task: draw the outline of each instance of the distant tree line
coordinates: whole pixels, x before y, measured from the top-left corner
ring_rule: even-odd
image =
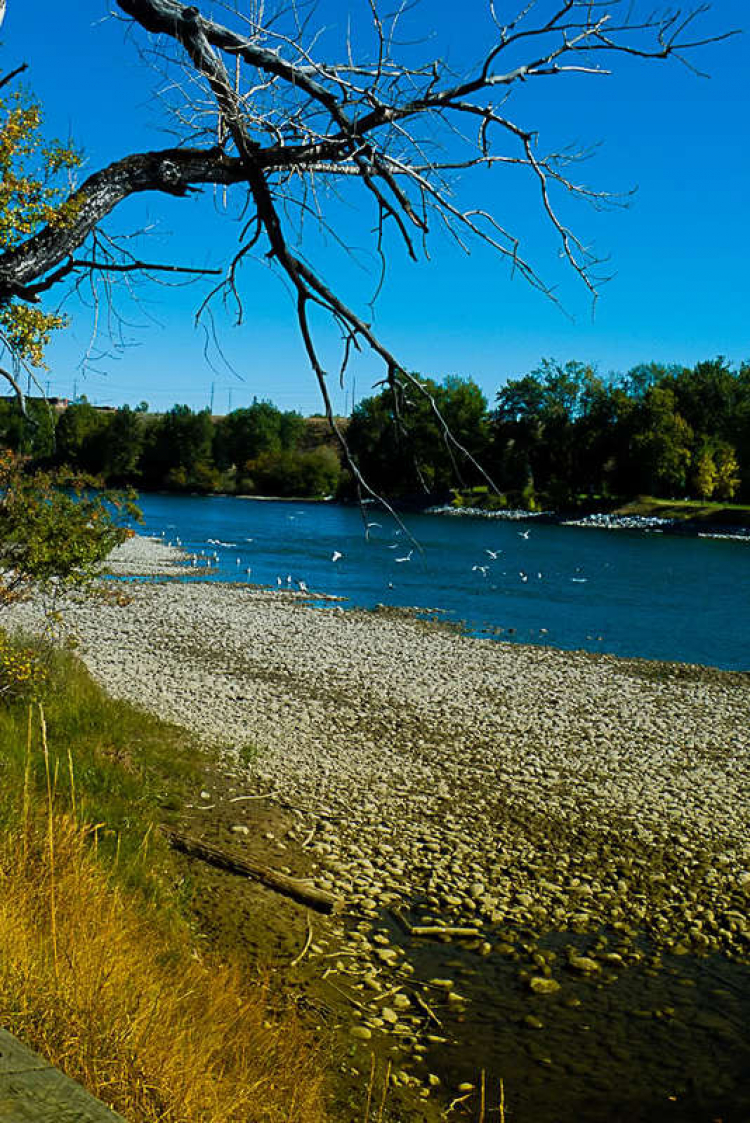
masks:
[[[480,493],[488,485],[477,465],[486,471],[502,495],[493,499],[489,488],[488,501],[533,509],[546,505],[557,509],[592,499],[629,498],[642,493],[658,497],[750,501],[750,363],[735,369],[721,357],[689,367],[643,364],[623,375],[599,376],[593,367],[576,361],[563,365],[548,359],[529,375],[510,381],[499,391],[492,411],[475,382],[451,378],[437,383],[422,379],[424,395],[412,393],[409,401],[394,401],[388,390],[356,406],[346,437],[368,482],[392,495],[417,494],[420,490],[445,495],[460,482]],[[435,417],[436,406],[456,441],[450,441]]]
[[[491,505],[559,508],[596,499],[619,499],[644,494],[658,497],[750,502],[750,363],[735,368],[720,357],[689,368],[651,364],[638,366],[624,375],[601,377],[591,365],[544,360],[531,374],[511,380],[498,391],[493,410],[475,381],[450,376],[439,383],[425,377],[396,399],[388,389],[359,403],[344,428],[351,455],[371,488],[395,499],[467,502],[478,496]],[[296,496],[356,496],[356,484],[322,418],[306,418],[260,400],[218,419],[180,404],[162,414],[149,414],[147,405],[100,410],[82,399],[56,414],[44,401],[29,401],[27,420],[13,401],[0,401],[0,444],[44,467],[63,466],[95,476],[110,486],[131,485],[143,489]],[[494,495],[486,476],[490,476],[500,494]]]
[[[270,403],[259,401],[219,418],[212,418],[208,410],[194,411],[186,405],[176,405],[162,414],[149,414],[147,404],[110,410],[98,409],[83,399],[58,412],[40,400],[27,402],[28,420],[21,415],[14,400],[0,401],[0,444],[26,456],[39,466],[64,466],[90,474],[110,486],[128,485],[147,490],[308,496],[331,495],[337,493],[341,472],[340,462],[331,437],[326,438],[315,419],[305,419],[297,412],[282,412]]]

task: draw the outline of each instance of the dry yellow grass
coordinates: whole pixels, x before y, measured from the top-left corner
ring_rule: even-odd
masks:
[[[185,936],[165,935],[141,903],[127,899],[93,858],[91,833],[53,807],[44,817],[28,820],[0,840],[0,1022],[134,1123],[257,1123],[321,1123],[324,1117],[320,1067],[292,1011],[277,1019],[270,1014],[266,990],[260,985],[248,986],[237,970],[199,957]]]

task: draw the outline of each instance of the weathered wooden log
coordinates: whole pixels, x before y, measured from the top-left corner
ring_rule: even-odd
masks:
[[[316,888],[303,880],[291,877],[253,860],[233,854],[163,826],[162,831],[172,847],[192,857],[196,857],[212,865],[236,874],[249,877],[280,893],[321,912],[329,913],[342,911],[344,904],[342,899],[325,891]]]

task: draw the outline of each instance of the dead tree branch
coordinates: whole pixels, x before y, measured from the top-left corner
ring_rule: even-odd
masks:
[[[363,6],[364,47],[359,58],[348,35],[336,59],[323,58],[322,38],[301,22],[295,8],[282,8],[271,17],[243,15],[237,3],[218,4],[228,15],[223,24],[176,0],[116,0],[121,18],[150,35],[144,49],[167,78],[163,103],[182,140],[177,147],[128,155],[95,173],[70,195],[66,222],[52,223],[0,254],[0,302],[35,302],[63,281],[93,273],[181,272],[179,266],[153,265],[131,255],[95,252],[107,218],[126,198],[146,191],[182,197],[209,185],[240,189],[249,217],[242,224],[238,247],[210,298],[232,298],[243,316],[238,266],[249,253],[263,254],[291,286],[299,330],[329,418],[361,491],[370,494],[337,426],[309,315],[321,310],[340,331],[343,356],[339,373],[342,378],[352,352],[365,349],[380,358],[390,388],[425,389],[315,264],[298,249],[304,220],[335,229],[336,184],[359,186],[374,215],[374,249],[384,271],[391,244],[385,233],[391,227],[409,259],[417,259],[435,225],[446,229],[464,249],[483,242],[551,300],[556,296],[535,266],[523,255],[519,237],[507,229],[495,207],[467,203],[478,169],[499,175],[505,166],[527,170],[542,217],[559,243],[561,255],[595,298],[600,284],[599,260],[563,216],[567,200],[579,199],[599,207],[621,204],[622,198],[578,182],[566,171],[585,151],[543,152],[536,131],[508,110],[508,94],[531,83],[559,81],[567,75],[602,81],[620,58],[689,62],[690,53],[733,32],[697,36],[692,28],[708,7],[700,4],[686,14],[640,12],[639,0],[540,0],[503,25],[490,2],[488,42],[468,73],[458,77],[440,57],[397,54],[402,9],[386,18],[370,0]],[[455,440],[432,403],[446,445],[463,460],[472,458]]]

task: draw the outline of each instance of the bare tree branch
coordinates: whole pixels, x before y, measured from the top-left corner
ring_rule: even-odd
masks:
[[[305,220],[336,229],[336,218],[325,209],[337,183],[361,189],[374,212],[373,249],[381,265],[378,290],[385,276],[389,225],[411,259],[426,251],[432,226],[442,226],[467,251],[474,240],[491,247],[530,283],[554,301],[552,288],[522,253],[520,241],[491,206],[468,203],[471,173],[482,169],[498,175],[506,167],[525,169],[562,255],[594,298],[599,288],[598,259],[563,215],[566,200],[579,199],[599,207],[620,203],[622,198],[578,182],[567,170],[585,151],[542,152],[535,130],[507,111],[509,92],[532,81],[560,82],[567,74],[601,82],[620,58],[676,61],[689,65],[688,53],[734,33],[697,35],[693,26],[708,8],[639,14],[639,0],[534,0],[504,25],[490,0],[491,35],[475,65],[459,76],[441,59],[410,51],[406,62],[398,56],[398,36],[406,5],[385,17],[371,0],[363,0],[370,46],[356,51],[350,32],[343,36],[340,59],[323,58],[322,38],[294,8],[265,17],[263,4],[249,16],[228,0],[213,5],[228,15],[223,24],[176,0],[115,0],[120,17],[151,35],[143,49],[164,76],[161,99],[181,143],[171,148],[128,155],[92,175],[69,197],[65,221],[50,224],[0,255],[0,302],[35,301],[64,280],[83,276],[187,271],[188,267],[150,264],[111,245],[104,253],[100,239],[106,217],[128,197],[147,191],[183,197],[210,184],[226,189],[240,185],[249,215],[223,278],[207,297],[234,301],[242,319],[239,266],[249,253],[264,254],[291,286],[301,336],[334,430],[336,424],[310,321],[311,308],[322,310],[342,334],[342,378],[353,349],[368,349],[380,358],[398,410],[403,387],[426,392],[361,316],[298,248]],[[431,401],[442,435],[452,453],[471,459],[454,440]],[[361,489],[368,491],[338,431],[344,453]]]

